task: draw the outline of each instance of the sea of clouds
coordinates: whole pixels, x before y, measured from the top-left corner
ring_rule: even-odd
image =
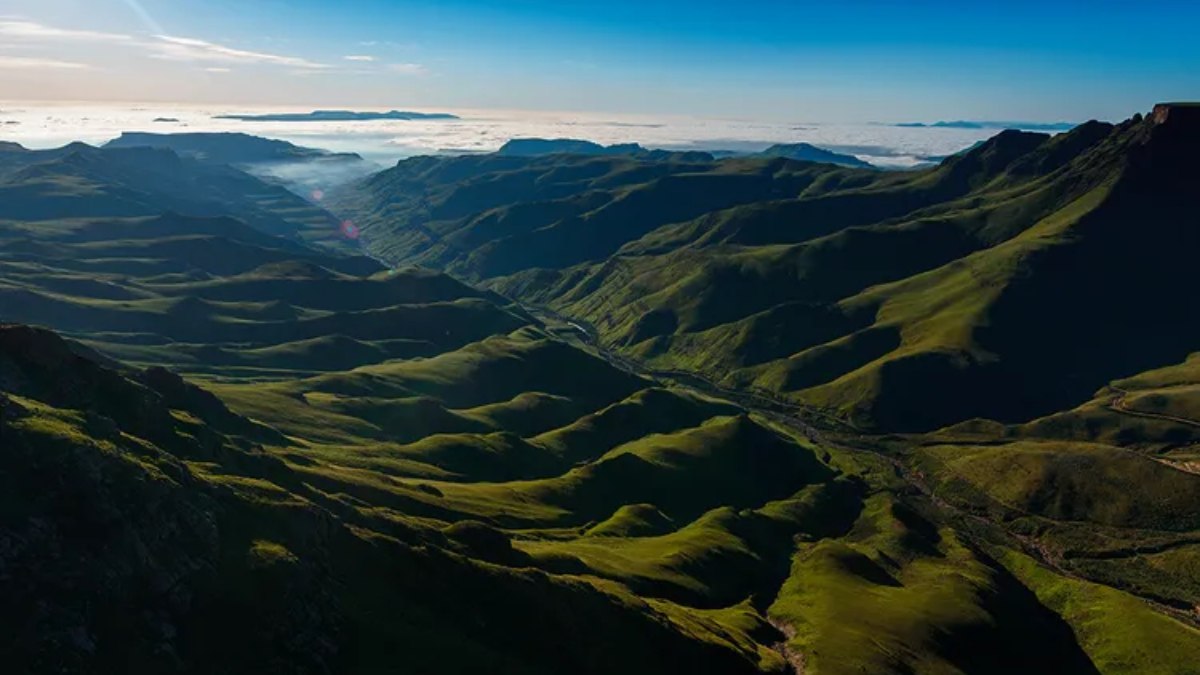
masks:
[[[460,116],[460,120],[335,122],[268,122],[213,119],[218,115],[236,113],[305,112],[309,109],[212,106],[12,104],[0,103],[0,140],[20,143],[31,148],[57,147],[76,140],[99,145],[124,131],[175,132],[238,131],[341,152],[355,152],[384,166],[414,155],[482,153],[494,151],[511,138],[580,138],[604,144],[637,142],[648,148],[752,152],[762,150],[772,144],[806,142],[829,150],[854,155],[879,167],[900,168],[916,166],[962,150],[997,133],[996,129],[921,128],[903,127],[888,124],[790,123],[677,116],[621,115],[586,113],[477,110],[430,110],[421,112],[450,112]]]

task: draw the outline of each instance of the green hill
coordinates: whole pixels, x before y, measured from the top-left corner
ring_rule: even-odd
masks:
[[[57,149],[0,153],[0,201],[5,205],[0,214],[0,223],[58,221],[65,219],[85,219],[158,216],[168,212],[207,217],[231,216],[271,234],[338,247],[345,246],[338,219],[277,183],[268,182],[226,164],[214,163],[177,155],[169,148],[144,146],[95,148],[79,142]]]
[[[831,151],[802,142],[796,143],[776,144],[757,154],[768,157],[783,157],[795,160],[826,163],[855,168],[872,168],[871,164],[854,156]]]
[[[1056,137],[1009,131],[928,171],[887,173],[768,158],[717,160],[691,155],[412,158],[333,199],[360,224],[375,259],[307,245],[303,223],[282,215],[276,229],[241,188],[266,184],[246,174],[154,150],[74,149],[31,160],[0,158],[0,180],[30,215],[0,219],[0,597],[0,661],[15,672],[818,673],[1189,673],[1199,661],[1200,531],[1196,326],[1187,274],[1194,245],[1193,126],[1171,112],[1115,126],[1093,123]],[[175,168],[176,178],[142,175],[157,160]]]
[[[367,245],[386,259],[427,263],[594,326],[603,344],[657,368],[695,371],[736,388],[753,388],[832,412],[864,428],[926,430],[977,417],[1019,422],[1078,405],[1111,380],[1177,361],[1195,349],[1199,329],[1186,276],[1195,232],[1187,224],[1196,207],[1189,182],[1195,180],[1195,124],[1180,116],[1165,122],[1138,118],[1118,126],[1092,122],[1058,136],[1010,130],[927,171],[880,173],[774,160],[731,160],[697,163],[558,157],[501,163],[501,159],[413,160],[370,179],[347,202],[360,205],[386,200],[387,208],[364,220]],[[479,191],[495,185],[494,198]]]
[[[325,473],[327,489],[339,483],[336,470],[305,462],[301,471],[251,442],[265,440],[253,424],[213,402],[209,408],[190,406],[157,388],[149,373],[115,371],[76,355],[68,344],[47,332],[6,325],[0,329],[0,372],[4,372],[4,392],[0,397],[1,460],[0,530],[5,537],[5,608],[0,619],[6,630],[0,645],[7,666],[21,672],[121,669],[130,672],[266,669],[380,672],[401,663],[417,672],[664,672],[682,664],[696,672],[757,672],[754,653],[744,654],[714,622],[678,618],[615,587],[479,561],[461,554],[467,547],[429,521],[411,518],[388,519],[344,493],[319,490],[309,473]]]

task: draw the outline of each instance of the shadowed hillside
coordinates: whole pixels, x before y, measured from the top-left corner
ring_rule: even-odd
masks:
[[[105,144],[104,148],[128,148],[147,147],[171,150],[183,157],[193,158],[207,163],[231,165],[268,181],[281,184],[302,195],[310,196],[316,191],[323,191],[376,172],[380,167],[354,153],[336,153],[300,146],[281,140],[267,139],[240,133],[187,133],[159,134],[139,132],[126,132]]]
[[[0,530],[4,538],[5,637],[0,646],[8,665],[23,673],[118,669],[124,672],[192,672],[226,670],[378,672],[402,663],[418,672],[615,672],[663,672],[683,664],[694,672],[757,672],[755,654],[739,654],[717,622],[649,605],[616,587],[485,562],[469,555],[475,538],[470,527],[454,528],[372,507],[351,494],[366,494],[367,485],[318,460],[295,465],[257,444],[277,440],[195,388],[161,390],[152,371],[117,371],[88,360],[51,333],[13,326],[0,327],[0,433],[5,471],[1,473]]]
[[[195,216],[231,216],[268,233],[299,240],[342,246],[339,221],[330,214],[274,182],[266,182],[229,165],[180,156],[168,148],[145,146],[95,148],[80,142],[56,149],[31,151],[18,147],[0,152],[0,223],[124,217],[157,216],[170,211]]]
[[[363,230],[368,245],[387,259],[427,263],[594,326],[603,343],[656,368],[695,371],[733,387],[754,389],[827,410],[864,427],[922,431],[976,417],[1020,422],[1080,404],[1109,381],[1184,358],[1197,345],[1196,303],[1186,277],[1194,236],[1197,124],[1183,115],[1132,120],[1116,126],[1092,122],[1057,136],[1009,130],[931,170],[906,173],[875,173],[771,160],[737,160],[691,165],[646,161],[617,169],[617,160],[553,158],[501,164],[498,158],[411,161],[364,182],[350,203],[387,203]],[[567,166],[590,167],[586,181],[556,182]],[[505,185],[493,198],[467,197],[473,186]],[[622,176],[617,195],[605,190]]]

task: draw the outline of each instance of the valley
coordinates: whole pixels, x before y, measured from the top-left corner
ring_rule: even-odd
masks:
[[[20,671],[546,673],[1190,673],[1200,661],[1200,316],[1191,269],[1198,243],[1200,121],[1183,107],[1112,125],[1092,121],[1057,136],[1008,130],[929,169],[893,172],[770,156],[740,157],[616,148],[413,158],[363,178],[338,178],[321,199],[245,165],[285,157],[319,171],[330,155],[246,137],[133,137],[109,146],[37,151],[0,145],[0,586],[10,601],[0,615],[2,661]]]

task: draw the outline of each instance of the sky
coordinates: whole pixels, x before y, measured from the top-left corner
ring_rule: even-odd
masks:
[[[1107,1],[848,1],[764,0],[667,2],[662,0],[550,1],[382,0],[0,0],[0,99],[14,101],[145,102],[327,108],[488,109],[691,115],[799,122],[929,121],[951,119],[1057,121],[1120,120],[1161,100],[1200,99],[1200,1],[1161,0],[1152,4]]]

